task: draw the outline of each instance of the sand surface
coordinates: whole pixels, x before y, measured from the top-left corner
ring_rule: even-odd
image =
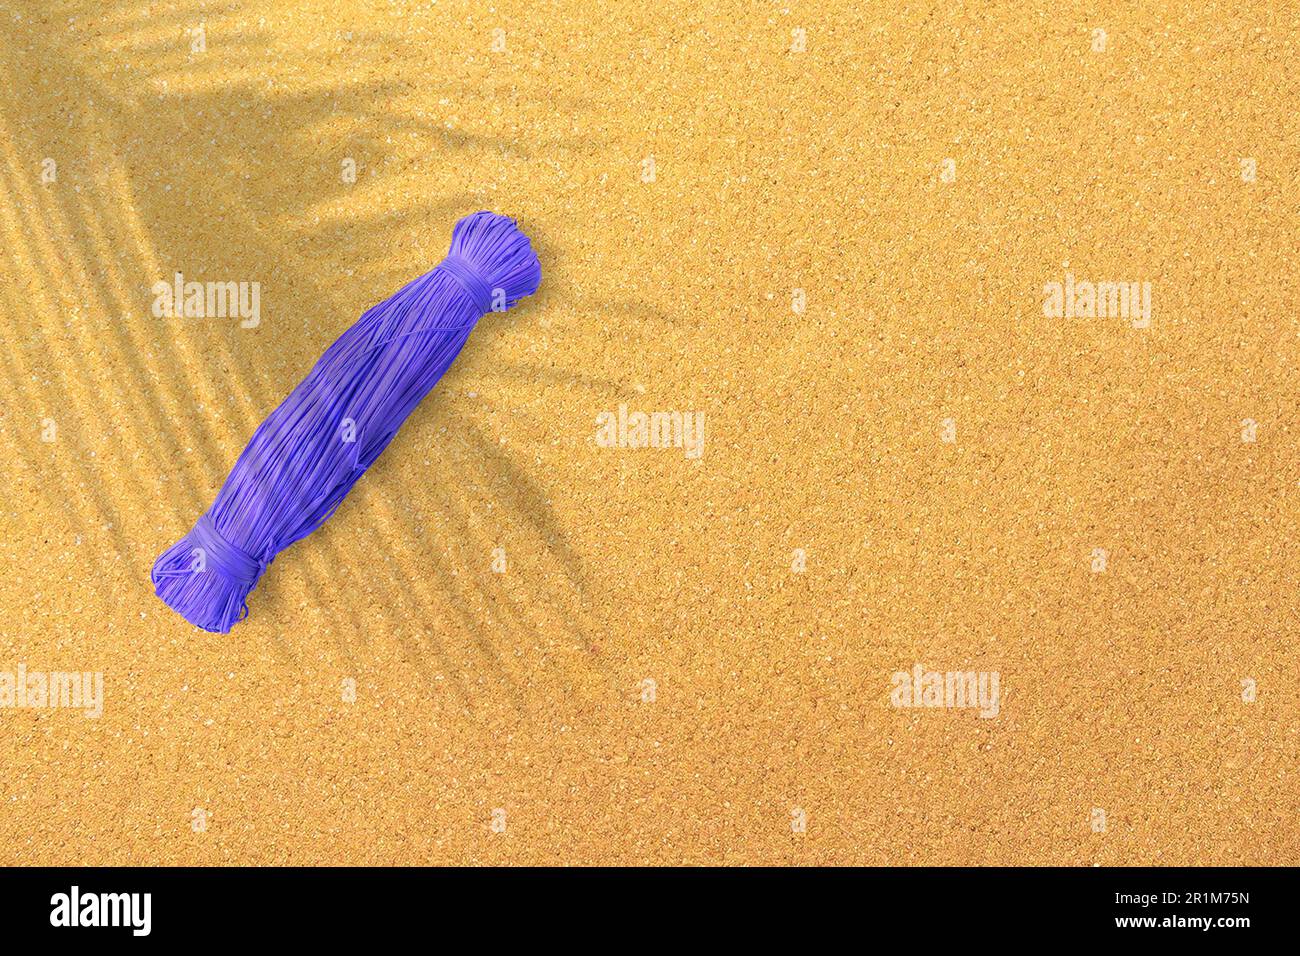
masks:
[[[1297,368],[1300,8],[1282,3],[780,3],[54,2],[0,1],[3,366],[0,378],[0,671],[101,673],[103,715],[62,707],[0,707],[0,862],[55,864],[697,864],[1300,864]],[[455,366],[323,530],[280,556],[228,637],[196,631],[152,595],[149,566],[205,510],[254,428],[360,312],[442,259],[456,218],[484,207],[517,217],[542,258],[542,290],[513,312],[484,318]],[[971,707],[894,707],[892,678],[917,666],[999,676],[997,715]],[[260,283],[259,316],[155,317],[152,287],[179,272],[189,280]],[[619,409],[704,414],[703,449],[601,447],[596,420]],[[1046,286],[1072,282],[1150,284],[1150,312],[1053,315]]]

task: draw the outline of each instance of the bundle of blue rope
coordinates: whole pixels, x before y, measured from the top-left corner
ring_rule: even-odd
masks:
[[[449,368],[480,317],[490,311],[502,311],[539,288],[541,267],[528,239],[509,218],[485,211],[464,217],[454,227],[449,254],[439,265],[368,311],[330,346],[305,378],[258,427],[211,506],[188,533],[156,559],[151,576],[157,595],[187,620],[205,630],[224,633],[248,614],[247,597],[278,553],[315,530],[329,518],[358,479],[386,447],[409,414]]]

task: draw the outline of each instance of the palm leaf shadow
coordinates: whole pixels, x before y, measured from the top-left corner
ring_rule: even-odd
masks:
[[[395,233],[445,229],[472,205],[464,192],[367,215],[345,211],[321,229],[308,225],[312,206],[342,198],[347,187],[336,177],[322,177],[314,191],[286,189],[245,171],[260,164],[246,144],[258,141],[268,117],[274,117],[285,156],[319,150],[320,131],[342,116],[350,125],[347,147],[361,155],[383,155],[388,138],[409,131],[402,118],[377,106],[396,91],[392,85],[348,86],[337,83],[305,92],[272,94],[259,75],[267,44],[255,29],[224,47],[221,71],[198,68],[185,48],[184,29],[202,20],[217,37],[238,7],[184,7],[156,16],[148,6],[126,3],[106,10],[113,42],[124,42],[141,55],[134,75],[117,74],[71,32],[33,29],[0,38],[3,72],[10,88],[22,88],[26,77],[40,76],[55,97],[75,88],[85,105],[75,117],[73,134],[48,95],[35,122],[5,122],[11,145],[3,204],[23,193],[12,180],[57,148],[63,173],[58,184],[7,211],[33,237],[27,258],[37,272],[49,310],[36,318],[59,346],[44,353],[18,346],[3,364],[13,401],[33,398],[73,419],[73,447],[89,446],[97,428],[116,437],[97,470],[80,453],[54,469],[19,442],[27,469],[52,478],[60,498],[77,503],[80,522],[111,525],[114,548],[145,588],[152,558],[206,508],[251,431],[306,370],[266,371],[264,349],[245,347],[232,326],[167,325],[149,318],[147,289],[176,266],[243,278],[253,271],[240,263],[305,264],[306,256],[282,249],[280,232],[264,226],[260,211],[271,207],[302,242],[320,238],[328,261],[384,262]],[[479,575],[459,577],[440,563],[436,591],[395,563],[392,578],[376,581],[375,620],[362,620],[355,605],[343,599],[348,626],[335,632],[339,653],[351,664],[376,625],[401,636],[442,607],[452,607],[477,650],[522,707],[521,695],[480,623],[466,617],[457,588],[488,588]],[[176,130],[188,130],[198,118],[218,127],[222,141],[199,186],[221,190],[209,207],[219,210],[230,243],[212,243],[203,224],[175,220],[174,205],[186,188],[159,190],[159,180],[182,178],[187,166],[174,160]],[[469,441],[483,467],[504,474],[516,492],[504,502],[553,549],[579,595],[583,586],[581,563],[527,470],[468,424]],[[332,532],[323,530],[276,562],[296,566],[310,592],[322,593],[345,575],[346,506]],[[294,270],[295,302],[311,302],[313,316],[338,334],[359,312],[334,283],[319,281],[315,263]],[[117,504],[103,474],[137,475],[153,466],[160,484],[175,482],[182,494],[155,495],[156,512],[142,515]],[[450,162],[458,152],[493,149],[530,159],[508,140],[425,127],[416,133],[436,140]],[[329,343],[306,324],[277,326],[281,353],[318,353]],[[255,622],[289,618],[281,589],[270,575],[254,598]],[[350,45],[350,56],[379,64],[402,38],[376,30]],[[419,527],[380,494],[365,501],[406,541],[419,541]],[[433,640],[432,650],[468,704],[469,694],[456,677],[453,654]],[[296,651],[285,629],[269,628],[282,663],[292,663]],[[65,323],[58,307],[67,300],[85,300],[85,324]],[[408,278],[375,269],[376,301]],[[0,282],[4,305],[13,311],[25,291]],[[216,419],[211,396],[222,396],[233,416]],[[595,383],[575,370],[569,384],[589,388]],[[503,377],[530,374],[526,365],[503,371]],[[352,243],[329,245],[330,230]],[[107,368],[115,374],[107,385],[98,384]],[[536,375],[565,374],[539,366]],[[484,94],[459,90],[462,100]],[[427,677],[434,662],[420,662]]]

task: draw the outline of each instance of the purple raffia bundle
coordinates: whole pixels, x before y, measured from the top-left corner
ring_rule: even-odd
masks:
[[[502,311],[539,288],[541,267],[528,239],[510,218],[480,211],[457,222],[448,255],[439,265],[368,311],[329,347],[306,377],[256,430],[210,507],[186,536],[166,550],[153,566],[152,579],[157,595],[187,620],[205,630],[225,633],[248,613],[246,598],[277,553],[315,530],[328,519],[357,480],[378,457],[410,413],[452,364],[479,318],[489,311]]]

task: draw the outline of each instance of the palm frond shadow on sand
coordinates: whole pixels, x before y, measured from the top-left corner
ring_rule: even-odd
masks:
[[[43,77],[35,116],[4,116],[9,142],[5,161],[7,226],[28,236],[24,258],[41,285],[43,347],[11,349],[3,367],[8,398],[60,411],[69,450],[51,463],[29,442],[19,444],[28,470],[49,477],[57,497],[78,503],[78,520],[88,531],[111,525],[111,546],[128,567],[133,602],[158,610],[147,579],[151,560],[205,510],[251,432],[308,369],[276,364],[277,354],[318,354],[360,313],[356,303],[316,276],[387,259],[392,245],[411,232],[439,231],[443,250],[454,218],[477,207],[465,191],[367,214],[342,210],[325,226],[337,240],[313,232],[314,210],[345,196],[332,154],[320,162],[328,171],[304,186],[299,167],[282,159],[271,169],[249,144],[264,142],[271,122],[281,157],[316,156],[320,129],[342,117],[352,126],[346,145],[356,155],[383,155],[385,141],[408,130],[377,106],[393,91],[386,86],[328,86],[301,93],[272,92],[255,77],[263,51],[255,30],[229,51],[226,71],[188,70],[182,30],[200,20],[217,23],[236,8],[198,8],[155,16],[140,4],[123,4],[109,12],[110,23],[153,58],[132,80],[110,75],[72,34],[34,27],[0,38],[0,65],[9,88],[32,88],[25,77]],[[381,526],[394,559],[367,581],[373,596],[364,613],[343,594],[344,622],[329,622],[341,657],[355,666],[374,632],[398,634],[431,684],[439,672],[472,704],[458,673],[471,655],[491,670],[522,708],[522,692],[503,663],[512,633],[494,631],[464,613],[466,590],[495,588],[489,574],[460,573],[423,545],[419,518],[377,489],[359,506],[346,502],[327,527],[281,556],[275,570],[300,573],[309,593],[346,592],[346,579],[367,573],[366,563],[353,561],[357,521]],[[498,502],[552,554],[572,588],[573,621],[581,620],[583,568],[531,470],[467,420],[448,422],[465,440],[445,448],[429,481],[453,483],[469,468],[495,470],[513,491]],[[235,322],[154,319],[147,290],[175,269],[293,287],[282,300],[311,321],[270,320],[247,332]],[[294,661],[301,632],[271,573],[251,598],[254,616],[240,628],[262,628],[284,664]],[[487,137],[440,135],[447,164],[475,150],[513,146]],[[135,476],[151,513],[120,506],[109,477]],[[19,187],[51,150],[59,152],[61,175],[56,185]],[[351,56],[377,58],[403,45],[377,32],[350,45]],[[177,131],[189,131],[198,120],[212,149],[208,156],[178,153]],[[412,275],[393,276],[389,287],[368,290],[365,305],[384,297]],[[511,612],[520,627],[536,626],[540,619],[516,603]],[[0,282],[5,308],[18,307],[22,290]],[[379,486],[390,469],[382,461],[362,483]],[[276,223],[297,223],[295,252]],[[71,124],[64,114],[69,90],[80,91]],[[82,452],[91,445],[107,448],[93,468]],[[468,637],[474,655],[461,654],[456,629]],[[594,384],[575,369],[570,384],[580,389]],[[431,574],[414,579],[406,566],[431,566]],[[502,373],[507,381],[529,371],[525,363]],[[436,414],[440,406],[427,400],[416,416]],[[459,532],[468,534],[468,510],[457,518]],[[526,320],[529,305],[511,314],[512,323]],[[66,315],[67,302],[83,303],[73,318]],[[435,636],[449,609],[456,616]],[[579,624],[571,639],[586,646]]]

